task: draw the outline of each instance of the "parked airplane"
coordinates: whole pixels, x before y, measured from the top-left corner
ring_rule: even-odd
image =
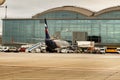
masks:
[[[48,28],[47,21],[48,20],[44,19],[45,23],[45,41],[47,48],[46,50],[50,52],[53,52],[57,50],[55,49],[59,50],[63,48],[69,47],[70,45],[67,41],[58,39],[51,39],[50,34],[49,36]]]

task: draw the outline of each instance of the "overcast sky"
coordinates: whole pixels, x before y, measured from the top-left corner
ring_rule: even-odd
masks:
[[[7,8],[7,17],[10,18],[32,18],[30,17],[36,14],[52,8],[64,6],[75,6],[84,8],[88,9],[92,11],[97,11],[110,7],[116,6],[120,6],[120,0],[6,0],[6,2],[1,6],[7,6],[5,5],[9,6]],[[0,17],[1,19],[5,17],[5,8],[0,8]],[[0,26],[2,26],[2,24],[0,21]],[[0,28],[0,32],[2,32],[1,27]]]

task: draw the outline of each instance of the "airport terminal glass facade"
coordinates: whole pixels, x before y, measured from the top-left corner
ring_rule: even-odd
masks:
[[[50,35],[55,36],[56,36],[56,32],[60,32],[61,38],[65,40],[71,41],[72,43],[72,36],[73,32],[86,32],[88,37],[92,37],[95,36],[100,37],[100,40],[96,42],[105,44],[110,43],[120,44],[120,10],[118,11],[111,11],[100,14],[94,17],[93,16],[95,15],[87,16],[78,12],[67,10],[60,10],[58,11],[52,11],[45,13],[41,15],[37,15],[37,18],[25,19],[3,19],[3,34],[2,43],[5,44],[9,44],[14,42],[27,43],[36,43],[40,41],[44,41],[45,37],[44,28],[44,18],[46,18],[48,23],[48,28]]]

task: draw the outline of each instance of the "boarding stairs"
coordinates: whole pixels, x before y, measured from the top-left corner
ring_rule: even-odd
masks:
[[[39,42],[26,49],[27,52],[31,52],[37,48],[42,46],[42,44],[43,43]]]

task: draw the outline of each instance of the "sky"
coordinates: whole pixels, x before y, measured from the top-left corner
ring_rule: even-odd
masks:
[[[120,0],[6,0],[6,2],[0,7],[0,17],[1,19],[5,18],[5,14],[7,13],[7,18],[30,18],[34,15],[41,12],[45,11],[52,8],[64,6],[75,6],[84,8],[88,9],[92,11],[99,11],[103,9],[115,6],[120,6]],[[2,32],[2,20],[0,20],[0,35]],[[1,7],[3,6],[7,6],[7,10],[6,12],[5,7]]]

